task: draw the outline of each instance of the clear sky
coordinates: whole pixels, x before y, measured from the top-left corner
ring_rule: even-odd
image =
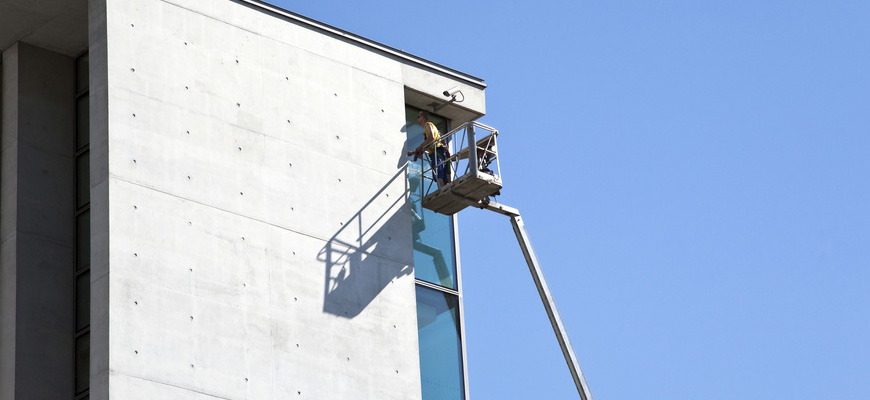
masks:
[[[273,0],[276,5],[487,80],[487,115],[480,121],[500,129],[499,147],[505,186],[499,201],[520,209],[595,399],[870,399],[870,1],[670,1],[440,1],[436,2]],[[507,218],[472,208],[459,216],[471,399],[573,399],[578,397]]]

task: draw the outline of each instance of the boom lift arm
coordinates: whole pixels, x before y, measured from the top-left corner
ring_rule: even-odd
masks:
[[[555,333],[579,394],[582,400],[592,400],[592,396],[570,341],[569,337],[559,314],[555,303],[533,248],[527,231],[518,210],[492,201],[484,201],[479,202],[477,208],[489,210],[510,217],[514,232],[521,248]]]
[[[502,186],[496,141],[499,133],[496,129],[480,123],[472,121],[461,125],[442,136],[438,141],[446,145],[452,150],[449,157],[441,163],[447,165],[455,174],[453,180],[442,187],[436,187],[434,178],[430,177],[434,168],[426,165],[421,158],[422,183],[422,207],[447,215],[452,215],[470,206],[488,210],[510,217],[513,228],[557,338],[579,394],[582,400],[592,400],[592,396],[544,276],[519,212],[513,208],[491,201],[490,197],[498,195]],[[478,139],[477,128],[488,132]],[[436,146],[435,141],[428,146]]]

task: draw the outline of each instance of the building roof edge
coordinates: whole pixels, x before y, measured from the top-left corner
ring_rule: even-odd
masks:
[[[264,10],[271,13],[276,14],[323,31],[346,39],[405,60],[442,73],[455,78],[465,81],[470,84],[484,88],[487,86],[482,79],[474,76],[411,54],[404,51],[361,36],[288,10],[274,5],[262,0],[235,0]]]

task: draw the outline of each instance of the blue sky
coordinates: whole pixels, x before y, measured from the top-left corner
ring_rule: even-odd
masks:
[[[499,201],[521,210],[595,399],[870,399],[870,33],[870,1],[443,1],[418,4],[392,1],[273,1],[279,6],[485,79],[488,114],[480,121],[499,129],[504,189]],[[471,399],[570,399],[578,397],[507,218],[478,209],[460,213],[461,253]]]

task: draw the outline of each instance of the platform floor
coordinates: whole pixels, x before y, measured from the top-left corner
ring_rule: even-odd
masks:
[[[502,188],[502,184],[500,178],[483,172],[478,171],[477,174],[466,174],[449,183],[440,189],[429,194],[424,197],[422,203],[423,207],[442,214],[448,215],[452,215],[469,206],[476,204],[480,201],[499,192]]]

